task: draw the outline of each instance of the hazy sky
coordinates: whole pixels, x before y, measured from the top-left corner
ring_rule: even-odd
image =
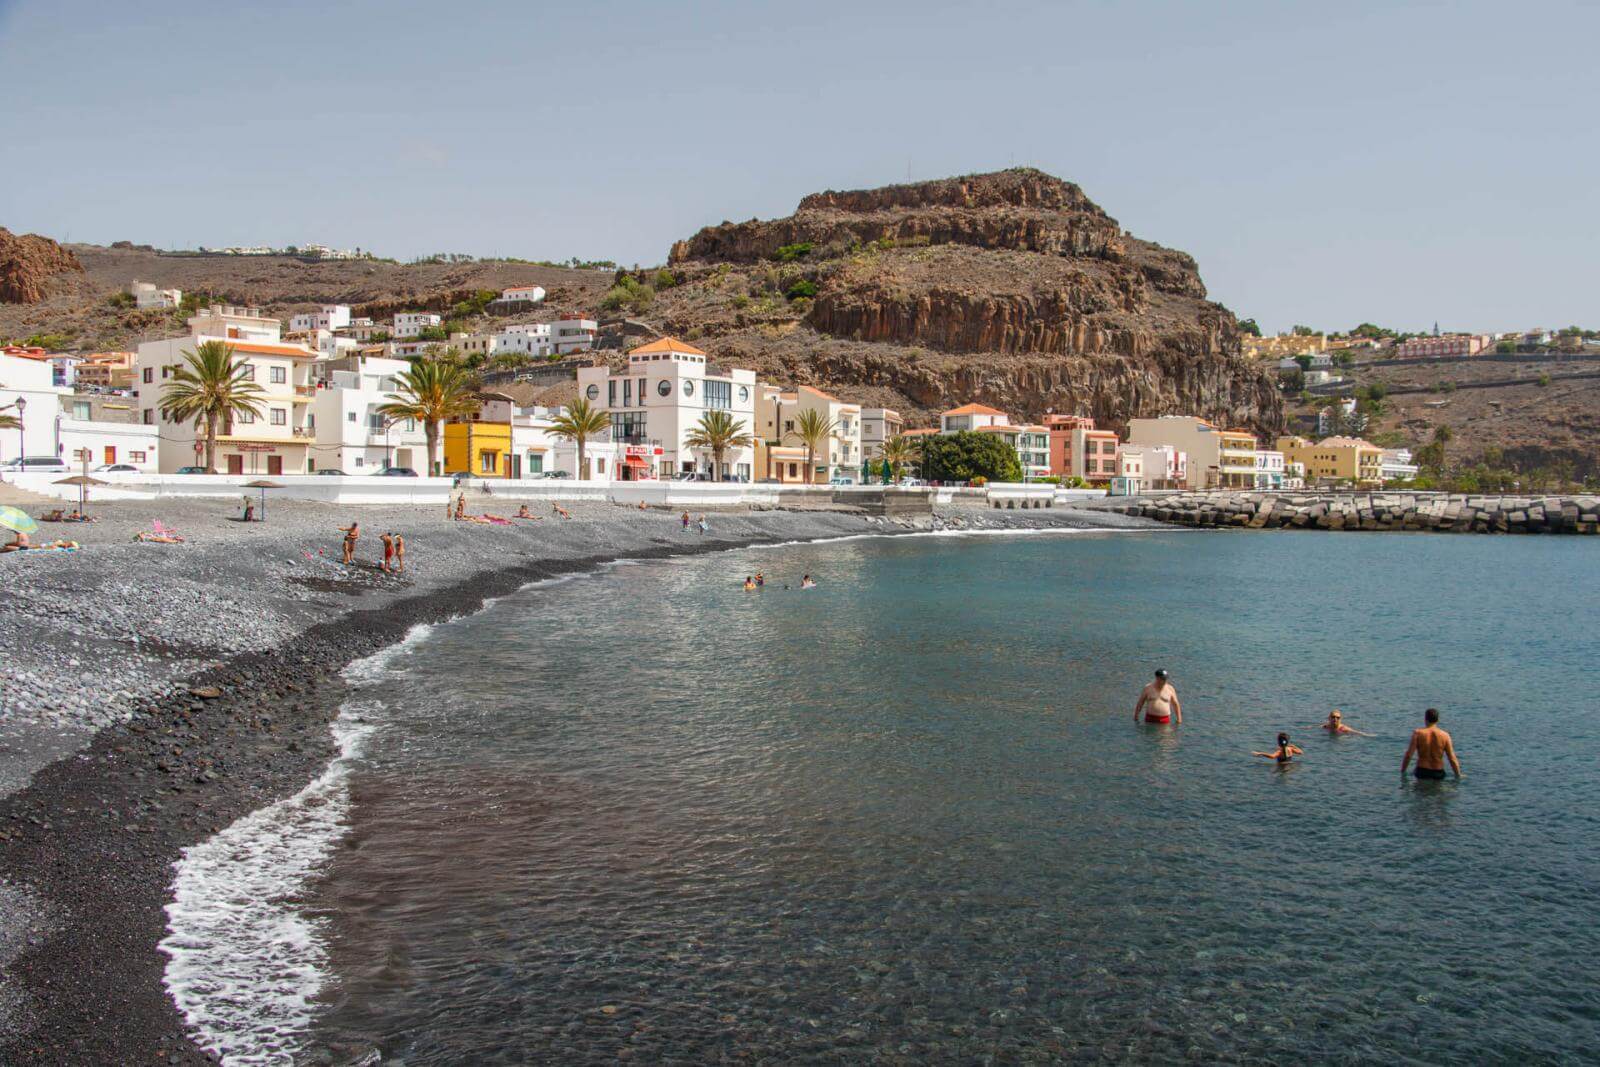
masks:
[[[1273,330],[1301,322],[1328,329],[1370,320],[1402,328],[1600,325],[1600,5],[1579,2],[1461,3],[1274,2],[837,3],[407,2],[0,0],[0,225],[77,241],[129,240],[172,247],[319,242],[404,258],[436,251],[661,263],[672,241],[719,220],[788,215],[803,194],[1032,164],[1075,182],[1134,234],[1194,253],[1213,297]]]

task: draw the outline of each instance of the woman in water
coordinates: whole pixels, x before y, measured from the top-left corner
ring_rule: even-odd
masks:
[[[807,574],[803,576],[801,584],[801,589],[808,589],[815,588],[817,583],[809,577],[811,575]]]
[[[753,579],[748,575],[744,580],[743,587],[745,591],[753,591],[756,589],[756,585]]]
[[[1303,754],[1303,750],[1289,742],[1289,736],[1285,733],[1278,733],[1277,738],[1277,749],[1272,752],[1253,751],[1251,755],[1275,760],[1280,766],[1291,762],[1295,756]]]

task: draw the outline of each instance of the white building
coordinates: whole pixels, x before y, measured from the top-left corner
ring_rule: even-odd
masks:
[[[1286,471],[1285,456],[1281,451],[1258,449],[1255,454],[1255,464],[1256,468],[1254,489],[1284,489]]]
[[[395,338],[414,338],[425,329],[438,327],[441,323],[441,315],[430,313],[397,313],[394,317],[391,334]]]
[[[1416,477],[1420,469],[1413,461],[1413,457],[1410,449],[1382,449],[1380,459],[1380,476],[1383,482],[1410,480]]]
[[[580,394],[598,409],[611,413],[612,442],[638,450],[624,455],[622,480],[668,477],[692,471],[711,477],[713,460],[709,450],[691,448],[685,441],[706,413],[717,410],[727,411],[748,435],[755,436],[756,377],[754,370],[714,368],[703,351],[668,336],[630,351],[626,371],[615,375],[604,365],[577,369]],[[726,450],[717,477],[724,480],[749,480],[754,473],[755,453],[753,446]]]
[[[316,365],[316,389],[307,418],[307,426],[314,431],[314,443],[308,465],[310,469],[338,469],[352,475],[376,473],[389,467],[410,468],[426,474],[426,438],[424,426],[409,418],[392,422],[377,411],[399,387],[398,376],[410,368],[405,360],[366,355],[353,355]]]
[[[301,313],[290,318],[289,332],[306,333],[317,330],[334,331],[351,325],[351,308],[347,305],[325,305],[314,312]]]
[[[0,413],[17,417],[21,422],[21,428],[0,429],[0,462],[20,457],[60,457],[59,425],[61,412],[59,398],[67,391],[52,384],[53,369],[43,349],[18,346],[0,347]]]
[[[135,362],[135,390],[142,424],[159,428],[163,443],[158,453],[161,473],[172,473],[184,466],[203,464],[203,432],[191,422],[171,422],[161,411],[162,392],[176,369],[185,365],[185,354],[207,340],[225,341],[262,392],[256,397],[260,415],[244,413],[219,427],[215,463],[222,473],[294,474],[308,471],[314,430],[308,413],[316,394],[313,369],[320,355],[304,345],[282,343],[280,321],[262,315],[258,309],[216,305],[189,318],[190,335],[140,344]]]
[[[154,284],[135,280],[129,287],[130,294],[134,297],[136,309],[164,308],[179,308],[182,302],[182,291],[177,289],[158,289]]]
[[[554,351],[550,324],[517,324],[508,326],[496,332],[471,334],[459,333],[451,335],[449,345],[456,348],[464,355],[478,354],[490,358],[508,353],[539,357],[549,356]]]
[[[596,320],[578,318],[558,320],[551,324],[551,338],[555,353],[561,355],[592,349],[598,334],[598,324]]]
[[[61,395],[58,428],[61,458],[76,471],[86,465],[91,470],[101,465],[130,465],[145,473],[158,472],[159,427],[142,424],[138,419],[136,400],[131,397],[97,394]]]
[[[529,302],[534,303],[544,301],[546,294],[545,288],[537,285],[526,285],[504,289],[498,299],[502,302]]]
[[[861,412],[861,449],[864,456],[869,459],[875,458],[880,454],[883,442],[902,433],[904,428],[904,420],[896,410],[880,407],[862,407]]]
[[[835,479],[852,483],[860,482],[862,462],[868,458],[861,441],[862,413],[859,405],[845,403],[832,395],[808,386],[798,386],[791,392],[763,383],[757,390],[756,435],[760,443],[757,456],[760,477],[785,482],[826,483]],[[806,447],[798,434],[801,413],[813,411],[832,426],[831,432],[812,454],[813,467],[809,477],[805,476]]]
[[[1224,429],[1195,416],[1170,415],[1153,418],[1133,418],[1129,424],[1129,444],[1137,446],[1169,446],[1187,456],[1182,488],[1196,489],[1209,488],[1249,489],[1256,485],[1256,442],[1252,432],[1244,429]]]
[[[1333,417],[1332,412],[1336,409],[1340,410],[1347,419],[1355,414],[1358,402],[1353,398],[1342,398],[1335,401],[1334,405],[1319,410],[1317,416],[1317,435],[1322,438],[1334,433]]]

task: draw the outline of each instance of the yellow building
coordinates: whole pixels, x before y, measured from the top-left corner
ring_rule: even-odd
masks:
[[[1307,335],[1285,334],[1268,337],[1257,337],[1246,334],[1241,337],[1241,353],[1247,357],[1280,359],[1300,355],[1320,354],[1328,350],[1327,336],[1319,334]]]
[[[444,473],[451,474],[465,472],[477,477],[512,477],[511,458],[513,454],[511,412],[511,399],[501,394],[479,394],[484,403],[480,411],[469,417],[449,420],[444,426],[443,445]]]
[[[1302,437],[1285,436],[1278,439],[1278,449],[1284,454],[1286,462],[1304,464],[1306,483],[1312,484],[1318,481],[1350,482],[1356,485],[1376,487],[1382,484],[1381,467],[1382,451],[1378,446],[1359,438],[1333,436],[1314,443]]]

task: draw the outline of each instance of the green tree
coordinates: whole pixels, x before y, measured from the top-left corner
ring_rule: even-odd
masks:
[[[15,429],[20,429],[22,424],[16,416],[4,413],[0,413],[0,430]]]
[[[799,439],[806,449],[805,483],[809,484],[814,482],[815,462],[816,453],[821,450],[835,430],[835,421],[819,410],[813,409],[800,411],[795,420],[795,430],[788,435]]]
[[[713,410],[705,413],[684,438],[685,444],[692,448],[708,449],[713,455],[713,480],[721,481],[722,460],[726,450],[749,447],[753,442],[753,437],[746,431],[742,420],[735,420],[731,414],[724,410]]]
[[[1242,320],[1238,323],[1241,334],[1249,334],[1259,338],[1262,334],[1261,329],[1254,318]]]
[[[398,392],[388,394],[386,401],[376,411],[390,421],[406,418],[420,421],[424,429],[427,453],[428,473],[436,476],[440,471],[438,448],[441,423],[450,418],[469,415],[478,409],[477,380],[468,369],[458,363],[422,358],[397,376]]]
[[[1514,341],[1508,340],[1502,340],[1497,342],[1495,351],[1499,354],[1514,354],[1516,350],[1516,345]]]
[[[1317,332],[1307,325],[1296,324],[1292,326],[1291,333],[1295,336],[1314,336]]]
[[[1016,451],[997,435],[964,431],[949,435],[930,436],[925,443],[923,470],[926,477],[943,481],[972,481],[980,478],[992,481],[1017,482],[1022,480],[1023,473]]]
[[[587,478],[586,446],[589,439],[607,432],[610,426],[610,417],[605,411],[592,407],[588,400],[580,397],[560,415],[552,419],[552,434],[575,443],[577,450],[577,478]]]
[[[235,361],[232,347],[222,340],[201,342],[194,351],[183,351],[184,363],[175,369],[171,380],[163,385],[159,405],[162,412],[175,422],[191,422],[204,430],[206,471],[214,471],[215,449],[219,423],[240,413],[261,414],[260,394],[264,391],[252,380],[253,368],[244,360]]]
[[[903,469],[917,462],[920,450],[909,438],[898,434],[888,438],[881,443],[878,450],[878,458],[890,465],[892,476],[898,477]]]

